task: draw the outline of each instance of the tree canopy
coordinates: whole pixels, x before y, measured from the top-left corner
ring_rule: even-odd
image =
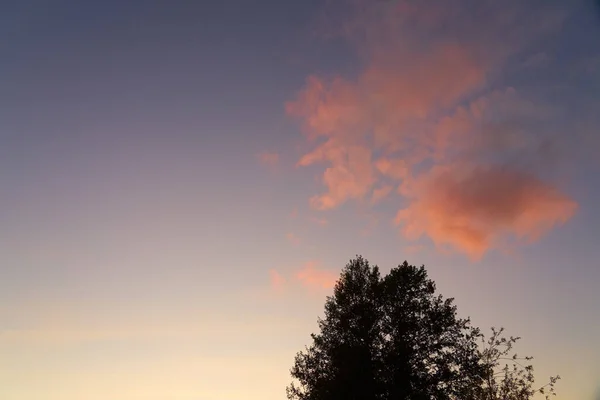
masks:
[[[416,267],[405,262],[382,276],[377,266],[372,266],[361,255],[346,264],[334,289],[333,295],[327,298],[325,305],[325,318],[317,320],[320,332],[312,335],[312,344],[297,354],[291,374],[295,381],[287,388],[288,399],[293,400],[331,400],[444,399],[527,399],[533,394],[531,366],[510,370],[499,367],[517,338],[503,339],[500,335],[503,331],[494,331],[487,348],[481,346],[486,343],[479,329],[471,326],[469,319],[459,318],[452,298],[444,298],[436,292],[435,283],[429,278],[424,266]],[[553,391],[553,380],[548,390]],[[518,363],[516,355],[512,360]]]

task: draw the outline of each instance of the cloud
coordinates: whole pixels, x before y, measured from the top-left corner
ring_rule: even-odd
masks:
[[[345,145],[333,140],[321,146],[311,153],[305,155],[299,162],[299,166],[307,166],[316,162],[327,161],[331,166],[324,171],[322,178],[323,184],[328,187],[328,192],[324,194],[313,196],[310,200],[311,207],[318,210],[325,210],[334,208],[342,204],[349,199],[359,199],[364,197],[375,182],[374,170],[371,164],[371,155],[369,150],[361,146]]]
[[[290,232],[286,234],[286,238],[292,245],[296,246],[300,245],[302,241],[301,240],[298,236],[291,232]]]
[[[278,165],[280,160],[279,154],[275,152],[264,152],[259,154],[258,153],[257,157],[260,163],[266,166],[270,167],[274,167]]]
[[[535,177],[509,168],[444,166],[435,168],[412,183],[412,187],[405,190],[413,200],[408,207],[399,211],[396,220],[406,237],[416,239],[425,233],[438,245],[447,244],[467,254],[474,259],[478,259],[490,248],[496,247],[500,238],[507,234],[532,242],[558,224],[564,223],[572,217],[577,208],[577,204],[554,188],[542,182]]]
[[[409,170],[406,161],[401,159],[399,160],[391,160],[385,157],[381,157],[375,164],[376,169],[383,175],[390,177],[394,179],[405,179],[408,175]]]
[[[538,238],[557,224],[566,222],[576,210],[576,203],[536,175],[541,144],[548,140],[541,126],[552,116],[547,107],[529,99],[516,88],[499,86],[498,79],[507,60],[544,35],[556,31],[564,19],[564,13],[541,3],[531,4],[520,1],[486,2],[467,0],[450,3],[430,0],[386,2],[335,1],[331,2],[344,17],[331,25],[356,48],[362,67],[356,75],[309,76],[297,96],[286,104],[286,113],[300,122],[310,150],[299,158],[298,167],[316,165],[322,168],[321,183],[326,190],[309,198],[310,207],[321,211],[333,209],[349,201],[376,203],[393,194],[400,195],[399,202],[408,203],[400,211],[396,220],[402,233],[411,240],[425,234],[438,245],[446,244],[474,258],[497,246],[507,234],[530,241]],[[535,18],[539,24],[525,23]]]
[[[339,275],[339,273],[328,270],[318,268],[319,263],[315,261],[308,262],[299,270],[294,275],[297,281],[301,283],[304,287],[320,289],[330,289],[334,287]]]
[[[269,269],[270,286],[271,290],[280,294],[295,286],[311,290],[325,290],[333,288],[339,276],[339,271],[333,271],[320,267],[321,262],[313,260],[305,263],[302,266],[291,269],[288,273],[284,274],[275,269]]]

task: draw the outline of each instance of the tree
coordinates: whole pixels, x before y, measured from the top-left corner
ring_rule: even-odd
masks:
[[[533,367],[529,362],[534,358],[530,356],[519,357],[517,353],[512,353],[514,345],[521,338],[511,336],[507,338],[503,336],[504,328],[491,328],[492,333],[487,341],[481,335],[480,363],[486,367],[481,395],[481,400],[529,400],[537,393],[544,395],[546,400],[555,395],[555,384],[561,377],[557,375],[550,377],[546,384],[534,389],[534,381]]]
[[[492,335],[487,342],[479,329],[471,326],[469,319],[459,319],[452,298],[446,299],[436,293],[435,283],[429,279],[425,268],[409,265],[406,261],[382,277],[377,266],[371,266],[367,260],[359,256],[346,265],[334,289],[333,295],[327,298],[325,305],[325,319],[318,319],[319,333],[311,335],[313,343],[296,355],[294,365],[290,372],[295,381],[287,389],[288,399],[293,400],[490,400],[528,400],[537,392],[553,394],[557,377],[552,377],[546,386],[533,390],[533,367],[521,363],[532,359],[509,355],[517,338],[501,337],[503,330],[492,329]],[[506,360],[513,364],[502,366]]]
[[[335,287],[333,296],[327,298],[325,306],[325,318],[318,321],[320,333],[311,335],[313,344],[297,355],[291,373],[296,381],[287,388],[289,400],[416,399],[443,399],[476,398],[475,390],[481,390],[487,369],[481,365],[478,346],[479,330],[470,326],[469,319],[458,319],[452,299],[445,299],[435,294],[436,288],[434,282],[430,280],[424,267],[414,267],[405,262],[392,270],[383,279],[377,266],[371,267],[367,260],[359,256],[348,263]]]

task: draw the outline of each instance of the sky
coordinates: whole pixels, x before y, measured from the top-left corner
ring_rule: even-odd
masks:
[[[0,48],[0,398],[7,400],[284,399],[294,355],[308,345],[325,300],[343,266],[358,253],[386,271],[404,261],[425,266],[443,296],[454,297],[460,314],[484,329],[503,326],[509,335],[522,336],[517,352],[533,356],[538,381],[559,373],[558,399],[597,400],[600,395],[599,245],[600,205],[600,6],[589,0],[434,0],[172,1],[144,0],[116,1],[31,0],[1,2]]]

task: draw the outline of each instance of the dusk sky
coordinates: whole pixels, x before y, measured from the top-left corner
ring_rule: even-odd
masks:
[[[600,8],[591,0],[277,0],[169,1],[147,0],[25,0],[1,2],[0,13],[0,400],[284,400],[294,355],[306,346],[341,268],[358,253],[385,271],[402,262],[426,266],[442,295],[455,298],[459,313],[484,330],[503,325],[509,335],[522,336],[517,352],[533,356],[538,383],[559,373],[558,400],[594,400],[600,398],[600,54]]]

